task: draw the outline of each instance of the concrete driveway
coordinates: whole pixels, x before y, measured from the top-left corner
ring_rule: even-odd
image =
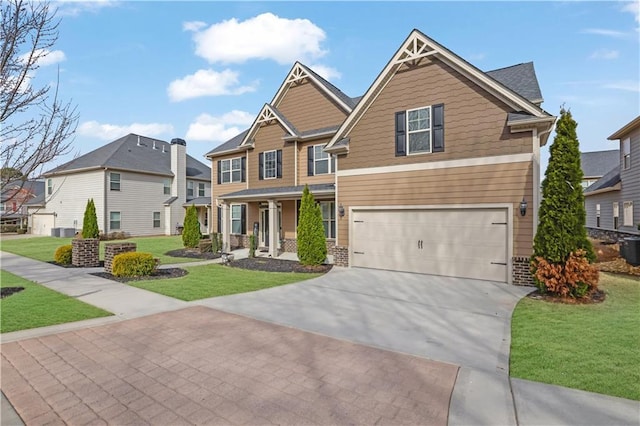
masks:
[[[334,268],[331,272],[319,278],[292,285],[283,286],[262,291],[205,300],[200,303],[206,306],[369,345],[421,356],[489,372],[508,372],[508,360],[510,341],[510,317],[517,301],[533,289],[486,281],[354,268]]]

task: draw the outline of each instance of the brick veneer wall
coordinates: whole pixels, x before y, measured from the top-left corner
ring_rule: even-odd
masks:
[[[99,239],[72,239],[72,264],[77,267],[99,267]]]
[[[512,280],[514,285],[533,286],[534,284],[533,278],[530,269],[530,257],[513,257],[512,259],[513,275]]]
[[[249,236],[247,235],[231,234],[230,237],[230,243],[231,247],[230,248],[231,250],[239,248],[248,248],[249,246]]]
[[[335,266],[349,267],[349,256],[348,247],[344,246],[334,246],[333,251],[333,262]]]
[[[112,266],[113,260],[115,256],[122,253],[131,252],[135,252],[137,247],[136,243],[129,242],[127,243],[110,243],[105,245],[105,261],[104,266],[105,272],[110,273],[112,272]]]

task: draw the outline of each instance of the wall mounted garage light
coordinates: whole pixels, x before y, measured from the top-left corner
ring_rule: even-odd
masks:
[[[338,208],[338,214],[340,217],[344,217],[345,213],[345,210],[342,204],[340,204]]]
[[[520,203],[520,212],[521,216],[525,216],[526,214],[528,204],[524,197]]]

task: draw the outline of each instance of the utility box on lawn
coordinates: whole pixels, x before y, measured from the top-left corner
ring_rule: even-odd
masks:
[[[628,237],[623,240],[620,247],[620,254],[630,265],[635,266],[640,266],[640,237]]]

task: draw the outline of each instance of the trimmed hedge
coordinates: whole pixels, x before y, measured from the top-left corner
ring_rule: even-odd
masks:
[[[59,264],[66,265],[70,265],[72,262],[72,245],[64,245],[57,248],[54,254],[54,261]]]
[[[135,252],[126,252],[115,256],[112,263],[112,275],[119,277],[130,277],[149,276],[156,270],[156,261],[151,253]]]

